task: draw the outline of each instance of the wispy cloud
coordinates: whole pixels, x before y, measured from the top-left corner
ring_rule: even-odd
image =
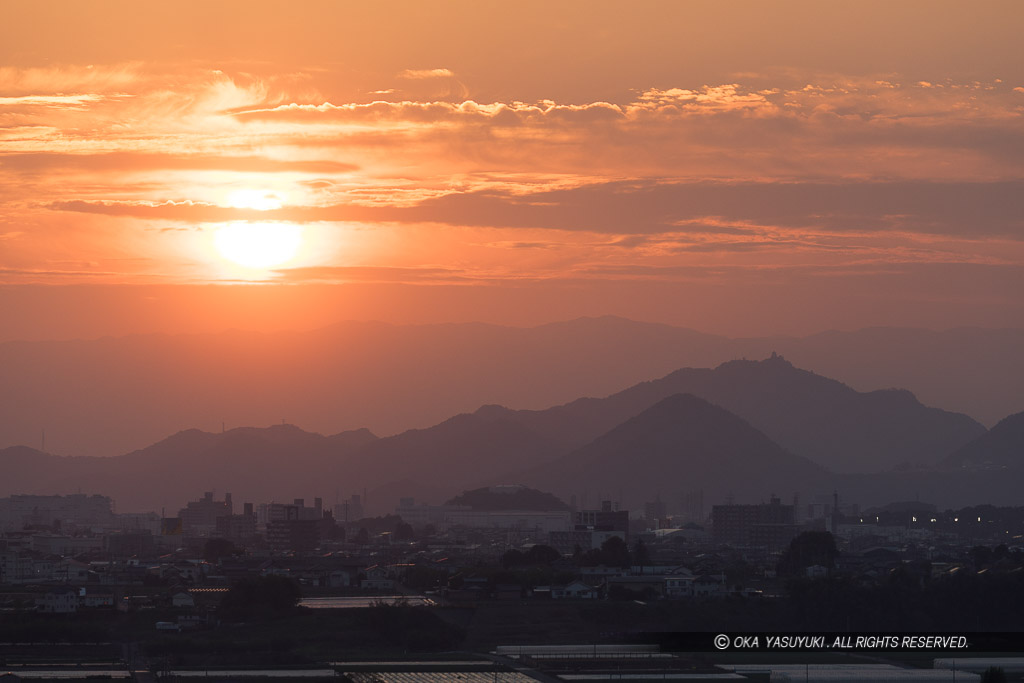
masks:
[[[201,281],[210,246],[201,240],[229,221],[283,221],[309,226],[360,255],[343,267],[333,260],[342,248],[313,250],[306,260],[271,276],[286,282],[391,282],[422,285],[617,278],[633,272],[646,279],[709,272],[700,266],[770,270],[825,264],[832,269],[935,263],[1004,267],[1020,261],[1024,229],[1024,106],[1019,89],[1008,83],[805,74],[803,81],[754,73],[718,85],[641,86],[616,98],[573,101],[471,98],[449,69],[408,69],[370,94],[373,101],[329,101],[301,73],[266,76],[196,67],[127,65],[1,71],[11,84],[0,96],[0,225],[17,226],[5,234],[6,280],[71,278],[87,269],[31,268],[47,234],[67,237],[67,250],[106,256],[114,233],[126,252],[153,253],[178,248],[168,276]],[[241,189],[280,197],[280,207],[261,211],[233,206],[228,196]],[[152,262],[133,266],[135,276],[165,277]],[[103,267],[101,279],[117,278],[116,268]],[[209,279],[223,282],[236,276],[221,272]],[[402,251],[389,262],[379,254]]]
[[[398,74],[398,78],[411,79],[451,78],[455,75],[451,70],[446,68],[436,68],[432,69],[408,69],[404,70]]]

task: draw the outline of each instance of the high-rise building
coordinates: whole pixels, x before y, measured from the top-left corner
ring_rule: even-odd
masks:
[[[189,502],[179,513],[185,534],[208,535],[216,532],[217,518],[232,515],[232,506],[231,493],[226,493],[223,501],[214,500],[212,492],[206,492],[201,500]]]
[[[629,525],[629,512],[625,510],[619,510],[617,504],[607,500],[602,502],[600,510],[581,510],[574,513],[575,531],[593,531],[606,532],[611,531],[622,532],[624,538],[628,543]]]
[[[790,505],[783,505],[778,497],[773,495],[768,504],[741,505],[737,504],[717,505],[712,508],[713,537],[717,542],[740,546],[756,546],[776,548],[786,545],[798,533],[799,528],[795,523],[794,507]]]

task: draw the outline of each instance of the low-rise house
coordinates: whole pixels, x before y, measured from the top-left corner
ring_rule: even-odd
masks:
[[[350,587],[354,584],[353,574],[349,571],[341,569],[332,570],[326,574],[326,586],[332,588]]]
[[[79,601],[80,607],[87,608],[110,608],[114,607],[116,598],[115,591],[109,588],[92,587],[82,588],[79,594]]]
[[[727,593],[727,588],[724,574],[704,574],[694,579],[694,597],[699,598],[712,598],[725,596]]]
[[[365,578],[360,582],[360,587],[367,590],[390,591],[395,589],[395,582],[390,576],[387,568],[379,565],[375,565],[365,569]]]
[[[171,594],[171,603],[173,607],[180,608],[195,608],[195,602],[193,596],[188,591],[180,590]]]
[[[201,581],[208,572],[209,566],[206,562],[175,562],[174,569],[177,574],[182,580],[193,583],[197,583]]]
[[[674,575],[666,575],[664,593],[667,598],[675,599],[690,598],[695,597],[695,592],[694,585],[695,579],[692,575],[680,574]]]
[[[92,573],[89,565],[73,559],[64,559],[55,570],[56,575],[58,579],[70,583],[77,583],[77,584],[89,582],[96,575]]]
[[[514,584],[498,584],[493,591],[493,598],[497,600],[519,600],[522,596],[522,590],[521,586]]]
[[[599,596],[599,592],[596,588],[578,580],[562,586],[552,586],[550,589],[550,595],[552,599],[597,599]]]
[[[827,567],[820,565],[813,565],[807,567],[805,571],[806,578],[817,579],[827,578],[829,571]]]
[[[624,576],[610,577],[606,584],[609,597],[630,597],[644,599],[655,599],[663,596],[665,588],[664,575],[648,575],[646,576]]]

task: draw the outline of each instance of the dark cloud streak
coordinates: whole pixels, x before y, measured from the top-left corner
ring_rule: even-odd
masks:
[[[0,155],[0,167],[20,173],[47,173],[59,170],[80,171],[137,171],[160,170],[207,170],[264,173],[287,172],[322,173],[350,173],[360,169],[357,165],[338,161],[326,160],[281,160],[263,156],[199,155],[174,155],[134,152],[116,152],[96,154],[68,154],[43,152]]]
[[[353,203],[318,207],[299,206],[260,211],[187,202],[143,203],[67,201],[48,205],[57,210],[197,222],[245,220],[308,222],[431,223],[465,226],[544,229],[639,235],[675,232],[742,234],[757,226],[808,228],[839,233],[851,231],[898,231],[950,236],[1024,238],[1024,182],[942,183],[904,181],[889,183],[660,183],[610,182],[522,195],[490,191],[456,193],[424,200],[413,206],[369,206]]]

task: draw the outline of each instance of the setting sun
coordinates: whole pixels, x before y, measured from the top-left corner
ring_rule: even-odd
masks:
[[[302,229],[299,225],[288,223],[261,223],[235,222],[223,226],[215,232],[214,243],[219,253],[226,259],[244,267],[255,268],[266,268],[286,263],[295,256],[303,240]]]

